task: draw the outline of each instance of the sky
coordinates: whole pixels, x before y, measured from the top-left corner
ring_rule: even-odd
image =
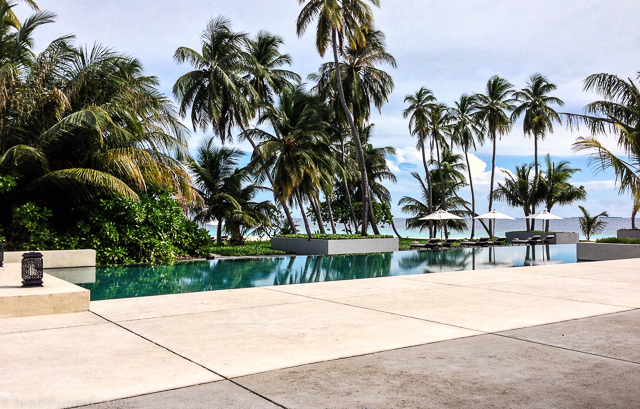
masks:
[[[414,171],[423,172],[421,160],[402,114],[405,96],[424,86],[432,90],[439,101],[451,105],[464,93],[482,92],[488,78],[497,74],[511,82],[517,88],[522,88],[532,73],[542,73],[558,86],[555,95],[566,103],[559,111],[581,113],[586,104],[597,99],[597,95],[582,91],[583,79],[591,74],[604,72],[635,79],[640,66],[640,27],[637,23],[640,12],[640,0],[382,0],[381,8],[374,9],[376,27],[386,33],[388,50],[398,61],[397,69],[387,68],[395,83],[395,89],[380,113],[374,112],[370,120],[375,124],[373,144],[379,146],[394,146],[398,155],[389,159],[389,165],[398,178],[398,183],[387,185],[392,194],[394,217],[404,217],[397,204],[400,197],[418,195],[418,184],[409,174]],[[330,57],[321,58],[315,50],[313,29],[299,39],[295,32],[295,21],[301,8],[297,0],[186,0],[180,1],[152,0],[37,0],[39,7],[58,14],[56,23],[41,27],[35,34],[36,52],[61,35],[74,34],[78,45],[91,45],[96,42],[140,59],[147,73],[159,77],[161,91],[169,96],[176,80],[191,68],[174,62],[173,54],[180,45],[198,49],[202,32],[211,18],[222,14],[230,19],[234,30],[255,35],[262,28],[280,36],[286,41],[282,51],[290,54],[293,60],[292,69],[305,78]],[[631,197],[618,195],[613,172],[594,173],[583,154],[573,153],[571,147],[577,136],[589,136],[585,129],[572,132],[563,125],[555,125],[555,131],[539,144],[540,158],[549,153],[554,161],[567,160],[582,170],[572,181],[587,188],[588,200],[569,206],[555,207],[552,212],[564,217],[580,216],[579,204],[596,214],[606,210],[610,216],[630,217]],[[498,182],[505,177],[501,169],[514,170],[515,166],[533,161],[533,140],[524,136],[520,122],[497,144],[496,175]],[[478,210],[486,209],[491,167],[491,144],[485,144],[470,157]],[[510,208],[504,203],[495,203],[494,208],[520,218],[522,210]],[[212,133],[193,132],[190,142],[192,149]],[[28,6],[20,4],[15,11],[22,19],[32,13]],[[613,138],[598,137],[604,145],[620,153]],[[470,200],[469,189],[465,187],[460,196]],[[248,152],[250,147],[240,144],[240,148]]]

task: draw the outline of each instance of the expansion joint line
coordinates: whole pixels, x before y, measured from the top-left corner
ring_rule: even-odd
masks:
[[[260,398],[265,400],[282,409],[289,409],[281,404],[257,392],[252,390],[237,382],[233,379],[223,375],[205,366],[154,341],[123,326],[118,323],[92,311],[89,311],[93,314],[120,328],[137,336],[171,353],[200,367],[209,372],[214,374]],[[207,384],[212,382],[205,382],[205,383],[169,389],[157,392],[153,392],[136,395],[121,399],[121,400],[144,396],[165,392],[184,389],[195,386]],[[89,405],[79,405],[81,406],[70,407],[73,408],[84,407]],[[104,402],[95,402],[90,405],[109,402],[110,401]]]

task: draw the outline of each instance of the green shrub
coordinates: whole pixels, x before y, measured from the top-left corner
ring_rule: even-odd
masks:
[[[606,243],[625,244],[640,244],[640,239],[636,238],[620,238],[610,237],[612,238],[607,238],[597,239],[596,242],[601,243]]]
[[[395,236],[387,235],[376,235],[362,236],[358,234],[312,234],[313,239],[324,239],[335,240],[358,239],[364,239],[387,238],[392,238]],[[309,235],[305,234],[291,234],[287,235],[281,235],[277,237],[296,238],[302,238],[307,239]]]

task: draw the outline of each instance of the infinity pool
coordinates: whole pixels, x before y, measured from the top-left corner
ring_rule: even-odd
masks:
[[[78,284],[91,290],[91,300],[99,300],[252,287],[258,287],[329,281],[443,272],[566,263],[577,263],[576,245],[552,245],[548,246],[515,246],[491,248],[462,248],[439,251],[404,251],[380,254],[340,256],[288,256],[233,260],[218,260],[180,263],[166,266],[102,267],[96,269],[94,283]],[[56,275],[65,273],[52,271],[47,273]]]

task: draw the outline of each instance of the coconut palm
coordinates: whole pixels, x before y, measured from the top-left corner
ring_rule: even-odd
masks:
[[[485,94],[476,94],[475,96],[477,103],[479,120],[483,123],[487,133],[487,137],[491,140],[493,148],[492,159],[490,188],[488,210],[492,211],[494,194],[493,196],[495,173],[495,163],[497,139],[509,132],[512,124],[508,113],[515,108],[513,96],[513,87],[508,81],[498,76],[493,76],[487,81]],[[494,235],[491,227],[490,236]]]
[[[516,170],[515,174],[510,173],[506,173],[506,177],[504,183],[498,183],[497,187],[492,193],[492,198],[498,201],[503,201],[513,207],[519,207],[523,209],[525,218],[531,214],[531,210],[535,204],[540,203],[540,196],[536,190],[536,185],[532,182],[531,177],[532,164],[524,164],[520,166],[516,166]],[[530,220],[526,218],[527,231],[531,231]]]
[[[563,205],[568,205],[580,200],[585,200],[587,195],[584,186],[575,187],[570,181],[574,174],[580,171],[580,169],[571,167],[569,162],[563,161],[556,163],[551,161],[550,155],[547,155],[545,159],[546,168],[537,183],[536,189],[542,202],[546,205],[546,210],[550,212],[554,205],[558,204]],[[549,222],[547,219],[545,229],[549,231]]]
[[[582,233],[586,236],[588,241],[592,235],[601,233],[605,228],[608,223],[599,219],[602,217],[609,217],[606,211],[592,217],[589,212],[582,206],[579,207],[583,214],[583,216],[579,218],[579,222]]]
[[[205,205],[195,216],[196,220],[202,223],[217,221],[217,230],[216,239],[219,246],[222,242],[222,226],[239,232],[238,228],[232,229],[232,224],[243,223],[253,227],[266,217],[253,209],[255,204],[251,202],[256,193],[265,188],[249,183],[250,173],[245,169],[238,167],[238,160],[245,154],[237,149],[215,146],[213,137],[202,142],[197,150],[195,158],[191,163],[190,168],[195,185],[203,199]]]
[[[432,199],[433,195],[432,190],[430,172],[427,164],[426,153],[427,134],[428,124],[428,113],[432,105],[437,102],[432,92],[424,87],[422,87],[416,93],[405,97],[404,102],[410,104],[403,112],[403,118],[410,117],[409,127],[410,133],[418,138],[416,148],[421,151],[423,164],[425,172],[425,179],[427,180],[428,194],[427,198],[428,208],[428,214],[433,213]],[[433,237],[433,229],[429,229],[429,238]]]
[[[362,186],[368,186],[364,155],[357,127],[346,100],[341,71],[339,57],[343,50],[343,45],[345,41],[353,48],[366,46],[366,33],[373,28],[373,12],[365,0],[298,0],[300,4],[305,4],[296,22],[296,29],[298,36],[302,35],[313,21],[317,19],[316,40],[316,47],[321,57],[324,55],[330,43],[332,47],[336,76],[336,80],[340,102],[351,131],[351,137],[355,144],[357,153]],[[367,235],[368,213],[369,194],[368,189],[363,189],[363,219],[361,235]],[[379,6],[379,0],[368,0],[375,6]]]
[[[475,195],[468,153],[470,148],[476,150],[476,141],[480,144],[484,143],[484,131],[477,119],[477,108],[474,96],[463,94],[451,109],[453,121],[452,133],[451,135],[453,144],[461,147],[464,154],[468,176],[468,181],[471,193],[471,211],[474,217],[477,215],[475,209]],[[475,234],[475,218],[472,219],[470,238],[473,239]]]
[[[448,148],[448,144],[446,138],[450,132],[453,118],[448,108],[443,104],[433,104],[429,109],[427,113],[428,132],[428,136],[435,147],[438,168],[441,169],[443,164],[441,160],[441,152]],[[439,180],[439,185],[441,189],[441,193],[443,198],[445,197],[445,191],[446,187],[443,178],[444,172],[438,172]],[[441,203],[443,210],[447,211],[447,200],[443,199]],[[445,234],[446,232],[446,225],[445,227]]]
[[[176,82],[173,88],[174,95],[180,103],[180,114],[185,117],[190,109],[192,128],[206,131],[210,126],[223,143],[233,138],[231,132],[234,127],[246,124],[251,116],[251,100],[259,98],[256,92],[243,74],[248,58],[243,46],[248,38],[246,34],[232,31],[229,20],[221,15],[210,21],[202,36],[201,52],[185,47],[179,47],[173,57],[179,64],[187,63],[193,66],[194,70],[182,75]]]
[[[122,196],[137,200],[140,192],[154,192],[165,190],[173,193],[186,205],[195,203],[199,199],[181,162],[187,155],[187,130],[181,125],[174,104],[156,90],[157,78],[144,75],[140,62],[98,45],[90,49],[73,47],[64,41],[56,41],[37,57],[34,62],[24,74],[25,79],[20,89],[19,110],[14,111],[8,125],[5,140],[9,147],[0,159],[0,168],[4,171],[21,175],[18,201],[31,200],[45,204],[50,207],[68,210],[71,205],[83,204],[101,197]]]
[[[210,126],[223,143],[232,139],[231,130],[238,127],[245,131],[249,121],[262,105],[272,102],[274,95],[291,86],[290,80],[298,80],[299,76],[281,67],[290,65],[290,56],[278,52],[283,40],[266,32],[260,32],[255,39],[249,39],[246,34],[233,32],[229,20],[220,16],[210,21],[202,36],[202,49],[201,53],[186,47],[181,47],[176,50],[174,57],[178,63],[190,63],[195,69],[179,78],[173,88],[174,95],[180,102],[180,113],[184,118],[191,109],[191,118],[194,129],[200,128],[204,131]],[[286,203],[280,202],[291,227],[296,230],[290,211]],[[257,146],[250,137],[246,138],[252,146],[256,155],[260,156]],[[270,182],[273,187],[271,175],[267,173]]]
[[[245,70],[247,71],[245,77],[255,91],[254,97],[258,96],[257,100],[252,101],[253,105],[259,107],[262,105],[273,105],[275,97],[285,89],[289,89],[293,87],[293,83],[299,82],[301,79],[299,75],[294,72],[283,68],[291,65],[292,60],[289,54],[282,54],[279,48],[285,44],[282,38],[263,30],[258,32],[255,39],[245,39],[246,58],[247,58]]]
[[[534,181],[538,180],[539,171],[538,152],[538,139],[543,140],[547,133],[553,133],[553,122],[561,123],[560,115],[550,106],[553,105],[563,106],[564,102],[558,98],[547,95],[557,89],[556,85],[550,82],[545,76],[536,73],[530,77],[525,88],[513,94],[516,100],[519,105],[513,110],[510,121],[515,122],[520,116],[524,115],[523,128],[525,136],[532,136],[534,139]],[[531,212],[535,214],[535,207]]]
[[[635,195],[640,182],[640,91],[632,79],[625,80],[615,75],[603,73],[592,75],[586,78],[584,84],[584,91],[596,91],[603,99],[589,104],[585,108],[585,114],[581,115],[571,114],[565,114],[572,126],[577,126],[582,121],[591,131],[592,135],[588,137],[579,137],[573,146],[574,151],[587,152],[589,159],[589,164],[597,171],[612,169],[616,175],[620,194],[629,192]],[[602,145],[596,138],[597,135],[605,135],[611,133],[617,136],[618,144],[624,151],[628,159],[621,158]]]
[[[321,185],[321,175],[332,173],[331,154],[324,130],[325,124],[319,120],[316,112],[317,102],[299,88],[293,91],[285,90],[280,97],[278,105],[274,107],[267,107],[258,118],[257,125],[269,125],[273,134],[257,127],[244,131],[245,136],[260,140],[259,150],[261,157],[254,156],[252,163],[260,171],[271,171],[274,182],[274,196],[283,201],[292,201],[295,197],[301,210],[303,219],[308,236],[312,237],[304,206],[304,194]],[[259,164],[261,160],[265,160],[263,164]]]

